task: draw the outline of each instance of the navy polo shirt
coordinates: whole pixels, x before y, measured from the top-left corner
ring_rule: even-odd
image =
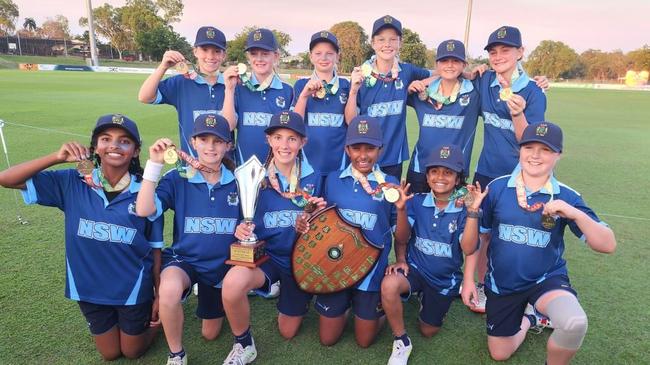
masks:
[[[469,169],[480,106],[480,101],[477,84],[462,78],[459,94],[455,102],[443,106],[439,111],[428,101],[420,101],[416,92],[410,95],[408,101],[408,105],[414,108],[418,118],[419,128],[419,138],[414,150],[409,169],[419,173],[426,173],[425,162],[430,153],[433,146],[444,144],[452,144],[460,146],[465,157],[465,167]],[[429,87],[437,91],[442,79],[437,78]]]
[[[477,173],[492,178],[510,174],[518,163],[519,147],[514,131],[514,127],[507,104],[499,98],[501,88],[494,71],[487,71],[479,80],[479,90],[481,97],[481,111],[484,123],[484,139],[483,148],[477,166]],[[544,121],[544,115],[546,108],[546,97],[542,90],[520,69],[521,74],[511,87],[513,92],[526,99],[526,106],[524,113],[529,124]]]
[[[345,154],[344,150],[347,125],[344,120],[344,110],[348,98],[350,85],[349,80],[335,76],[339,83],[339,87],[334,95],[327,95],[324,99],[308,98],[304,116],[308,141],[304,148],[304,152],[315,169],[326,175],[331,172],[340,170],[345,167]],[[294,86],[294,95],[299,96],[310,78],[298,80]],[[297,97],[293,101],[294,107],[297,101]],[[334,78],[329,84],[335,83]]]
[[[220,181],[214,185],[209,185],[205,180],[202,174],[198,172],[191,178],[187,179],[180,176],[177,170],[170,170],[161,180],[156,190],[156,201],[157,211],[151,218],[159,217],[168,209],[172,209],[174,213],[173,242],[172,246],[165,248],[165,253],[173,255],[193,266],[205,284],[214,286],[221,282],[229,267],[224,263],[229,257],[230,245],[236,241],[234,235],[235,229],[240,219],[239,198],[233,174],[222,164]]]
[[[567,226],[578,237],[584,240],[583,234],[574,221],[563,218],[557,218],[555,227],[550,230],[543,227],[541,223],[542,209],[530,213],[518,205],[515,187],[515,176],[520,173],[518,166],[513,173],[496,179],[489,184],[489,192],[482,204],[483,216],[481,224],[482,231],[491,231],[491,239],[488,249],[488,271],[485,278],[485,284],[494,294],[505,295],[526,290],[552,276],[559,275],[567,275],[566,263],[563,257],[564,247],[564,231]],[[552,186],[554,199],[562,200],[580,210],[596,221],[604,224],[586,204],[578,192],[552,178]],[[537,192],[527,192],[528,205],[538,202],[547,203],[550,199],[550,192],[543,188]]]
[[[221,114],[223,103],[225,90],[223,74],[219,73],[216,83],[210,86],[199,74],[195,80],[187,79],[182,75],[178,75],[167,78],[159,83],[156,99],[152,104],[169,104],[176,108],[178,114],[179,130],[179,136],[181,143],[181,150],[190,152],[194,156],[196,156],[196,152],[191,146],[190,142],[195,119],[198,115],[208,113]]]
[[[237,131],[236,158],[240,164],[246,161],[255,154],[260,161],[266,161],[269,149],[266,139],[265,130],[268,126],[272,115],[281,111],[290,109],[293,98],[293,90],[290,85],[281,81],[275,74],[269,87],[263,91],[252,91],[242,84],[238,85],[235,91],[235,107],[238,118]],[[250,80],[254,85],[259,83],[253,73]]]
[[[430,76],[429,71],[408,63],[399,63],[399,76],[395,81],[387,82],[378,79],[373,87],[367,87],[364,81],[357,95],[357,104],[360,115],[368,115],[379,120],[383,135],[383,148],[378,163],[381,166],[395,165],[409,159],[408,144],[406,130],[406,103],[408,96],[408,86],[412,81],[426,78]]]
[[[450,202],[444,210],[439,210],[436,206],[431,192],[424,194],[417,194],[407,202],[409,221],[412,227],[411,237],[409,241],[407,252],[407,261],[409,265],[417,270],[431,287],[435,288],[439,294],[449,296],[457,296],[463,277],[461,268],[463,264],[463,254],[460,242],[465,227],[466,217],[466,208],[455,206],[455,200]]]
[[[278,192],[274,190],[267,178],[266,187],[260,190],[258,198],[254,221],[255,225],[255,233],[259,240],[266,241],[266,252],[274,263],[286,274],[291,275],[291,256],[296,238],[295,223],[297,217],[305,210],[295,205],[292,201],[281,196]],[[321,175],[313,169],[307,160],[303,158],[299,184],[304,191],[313,196],[321,196]],[[289,192],[289,183],[282,174],[276,172],[281,191]]]
[[[369,195],[352,175],[350,164],[345,170],[330,173],[325,180],[324,196],[329,205],[336,204],[338,210],[342,217],[348,222],[360,225],[366,237],[382,251],[374,267],[364,279],[356,285],[357,289],[364,291],[379,291],[388,262],[388,258],[392,245],[392,235],[397,217],[395,205],[386,201],[381,191],[375,196]],[[384,174],[376,164],[374,169],[379,171],[387,182],[395,184],[400,184],[395,177]],[[373,190],[378,184],[374,174],[370,173],[366,176]]]
[[[22,191],[24,201],[28,204],[36,204],[58,208],[64,212],[65,230],[66,281],[65,296],[69,299],[103,305],[136,305],[153,299],[152,258],[151,252],[153,248],[161,248],[163,244],[163,220],[159,219],[152,222],[145,218],[138,217],[135,212],[135,203],[140,184],[132,174],[130,186],[109,202],[101,188],[92,188],[87,185],[77,171],[72,169],[39,172],[26,182],[26,189]],[[93,173],[93,180],[99,185],[98,172],[97,168]]]

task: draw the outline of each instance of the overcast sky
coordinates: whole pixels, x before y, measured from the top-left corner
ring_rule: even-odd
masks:
[[[423,1],[401,0],[352,1],[348,0],[312,1],[255,0],[251,1],[205,1],[193,0],[186,2],[181,22],[173,24],[176,31],[193,43],[196,29],[203,25],[212,25],[222,30],[229,40],[246,25],[274,28],[290,34],[293,39],[288,48],[291,54],[306,51],[311,34],[342,21],[352,20],[358,22],[369,34],[374,20],[381,16],[389,14],[400,20],[403,26],[416,31],[428,48],[435,48],[441,41],[451,38],[463,40],[467,7],[467,1]],[[484,54],[483,48],[490,32],[502,25],[512,25],[520,28],[527,54],[534,49],[541,40],[550,39],[564,42],[579,52],[591,48],[606,51],[620,49],[626,52],[650,43],[650,0],[595,1],[591,0],[474,0],[468,51],[474,57]],[[22,26],[25,17],[34,17],[38,26],[48,18],[58,14],[66,16],[70,21],[70,27],[73,34],[80,34],[84,31],[78,24],[79,17],[86,15],[86,0],[14,0],[20,11],[18,26]],[[93,0],[93,6],[97,7],[107,2],[115,6],[124,6],[125,0]]]

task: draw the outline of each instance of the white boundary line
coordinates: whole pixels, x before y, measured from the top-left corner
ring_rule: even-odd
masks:
[[[646,221],[650,221],[650,218],[639,217],[629,216],[620,215],[612,214],[600,213],[599,215],[597,212],[597,215],[604,216],[614,217],[628,219]]]
[[[4,121],[5,124],[27,128],[34,129],[47,132],[51,132],[80,137],[88,137],[88,135],[84,135],[75,133],[62,131],[54,129],[45,128],[28,125],[26,124],[16,123]]]

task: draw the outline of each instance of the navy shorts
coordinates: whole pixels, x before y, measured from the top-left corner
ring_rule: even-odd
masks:
[[[507,337],[515,335],[521,328],[521,323],[527,304],[534,305],[541,296],[550,291],[557,290],[565,290],[577,296],[576,292],[571,286],[568,277],[564,275],[559,275],[550,277],[529,289],[524,291],[507,295],[497,295],[487,288],[485,291],[487,297],[486,310],[486,322],[487,332],[488,336]]]
[[[350,288],[336,293],[328,294],[318,295],[315,302],[315,308],[319,314],[329,318],[334,318],[342,316],[352,305],[355,316],[365,320],[375,320],[385,315],[381,303],[381,297],[380,292],[372,292],[362,291],[355,288]]]
[[[428,284],[422,275],[415,268],[410,267],[408,276],[406,276],[410,286],[410,290],[408,294],[401,296],[406,302],[413,293],[419,292],[420,307],[419,320],[424,323],[436,327],[441,327],[444,319],[455,297],[440,294],[438,290]]]
[[[410,185],[410,193],[427,193],[431,190],[428,185],[427,180],[426,173],[419,173],[409,169],[407,172],[407,176],[406,180]]]
[[[282,271],[280,267],[271,260],[268,260],[260,266],[266,278],[263,286],[255,290],[260,296],[268,296],[271,288],[271,285],[279,280],[281,287],[277,308],[280,313],[289,316],[302,316],[307,313],[312,296],[312,294],[302,291],[298,286],[292,274]]]
[[[197,272],[192,265],[187,262],[168,256],[163,255],[163,270],[168,267],[177,267],[183,270],[188,276],[191,283],[190,287],[183,292],[181,300],[185,301],[192,291],[192,286],[198,283],[198,303],[196,311],[196,316],[202,319],[210,319],[223,318],[225,313],[222,301],[220,282],[219,287],[210,285],[202,281],[200,273]]]
[[[401,181],[402,171],[402,163],[397,164],[385,166],[381,166],[381,171],[388,175],[394,176],[398,181]]]
[[[121,331],[128,335],[135,336],[143,334],[149,327],[152,311],[152,301],[134,305],[105,305],[97,304],[81,301],[78,302],[81,311],[85,318],[92,335],[100,335],[105,333],[117,325]]]
[[[473,184],[475,185],[476,182],[479,182],[481,187],[482,191],[484,191],[488,184],[496,178],[489,177],[478,173],[474,174]]]

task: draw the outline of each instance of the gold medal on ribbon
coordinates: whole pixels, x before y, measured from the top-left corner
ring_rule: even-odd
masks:
[[[389,202],[390,203],[394,203],[399,200],[400,196],[400,194],[398,190],[394,188],[390,187],[391,188],[382,188],[384,195],[385,200]]]
[[[327,94],[326,88],[322,87],[315,93],[316,98],[323,99]]]
[[[548,230],[550,230],[554,228],[556,224],[555,219],[552,215],[548,214],[542,214],[541,217],[541,223],[544,228]]]
[[[506,101],[511,99],[513,95],[512,89],[508,87],[509,88],[502,88],[499,93],[499,96],[502,101]]]
[[[87,176],[91,175],[95,167],[94,163],[90,160],[85,159],[80,161],[79,161],[76,166],[77,171],[83,176]]]
[[[178,160],[178,154],[173,146],[165,150],[163,157],[164,162],[167,164],[175,164]]]
[[[182,74],[186,74],[189,73],[189,66],[184,62],[180,62],[175,65],[175,69],[178,73]]]
[[[238,63],[237,66],[238,74],[241,75],[245,74],[247,72],[247,68],[246,64],[242,63]]]

